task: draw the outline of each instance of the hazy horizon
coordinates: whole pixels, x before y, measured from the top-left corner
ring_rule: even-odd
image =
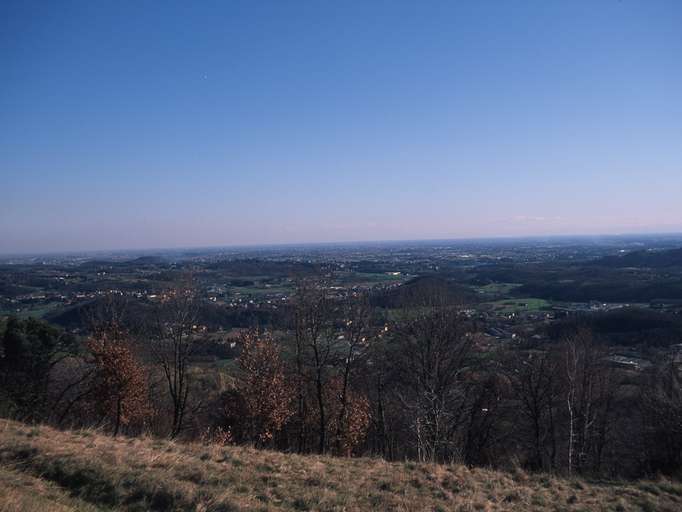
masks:
[[[565,241],[619,239],[632,240],[655,238],[682,240],[682,231],[670,231],[668,232],[625,232],[619,233],[569,234],[480,236],[444,238],[383,239],[348,240],[326,241],[304,241],[236,244],[154,246],[95,248],[77,248],[61,250],[53,250],[29,252],[0,252],[0,257],[6,258],[19,257],[74,255],[81,255],[127,253],[156,254],[165,251],[180,251],[249,250],[284,248],[297,248],[331,246],[346,247],[373,245],[394,245],[444,243],[492,242],[519,241],[533,241],[544,242],[550,240]]]
[[[103,4],[76,2],[63,5],[7,1],[0,5],[3,77],[0,87],[0,254],[10,254],[287,244],[509,237],[682,233],[682,66],[682,3],[669,1],[641,2],[612,0],[599,3],[530,1],[522,4],[359,2],[333,4],[268,2]]]

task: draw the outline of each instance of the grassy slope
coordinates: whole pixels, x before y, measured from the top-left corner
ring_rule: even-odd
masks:
[[[47,480],[35,477],[29,474],[0,465],[0,512],[13,512],[17,511],[34,512],[66,512],[71,511],[90,512],[100,510],[92,505],[73,497],[65,490]]]
[[[187,510],[210,511],[250,510],[405,510],[608,510],[619,511],[642,510],[682,510],[682,484],[665,481],[628,483],[569,480],[520,472],[504,473],[455,465],[449,466],[387,462],[371,459],[348,459],[291,455],[245,448],[193,445],[150,439],[111,438],[91,431],[63,432],[46,427],[30,427],[14,422],[0,420],[0,511],[125,510]]]

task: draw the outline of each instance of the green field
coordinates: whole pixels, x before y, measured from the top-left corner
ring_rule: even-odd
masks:
[[[506,299],[483,304],[490,307],[495,313],[505,314],[529,312],[536,312],[551,306],[549,302],[543,299],[533,298],[520,298],[516,299]]]
[[[255,285],[254,286],[244,287],[232,286],[228,287],[229,293],[233,296],[242,296],[261,297],[267,295],[286,294],[291,293],[293,289],[292,287],[275,286],[268,287]]]
[[[523,285],[516,283],[491,283],[486,285],[482,286],[476,288],[476,291],[482,294],[495,295],[506,295],[516,288],[517,288]]]
[[[15,310],[0,310],[0,316],[15,316],[22,319],[30,317],[38,318],[42,318],[49,313],[61,305],[55,302],[56,303],[41,304],[37,306],[25,309],[22,308],[22,310],[18,312]]]
[[[354,273],[339,280],[339,284],[346,285],[352,285],[364,287],[371,287],[382,284],[400,283],[408,280],[412,277],[404,274],[397,275],[393,275],[385,273]]]

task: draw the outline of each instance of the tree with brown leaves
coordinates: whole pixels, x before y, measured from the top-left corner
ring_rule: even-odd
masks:
[[[325,389],[326,401],[329,405],[330,419],[329,430],[336,432],[334,441],[333,452],[337,455],[350,456],[355,448],[365,439],[371,420],[371,409],[369,400],[365,395],[350,388],[346,377],[342,375],[330,379]]]
[[[244,334],[241,340],[242,350],[238,361],[241,372],[236,389],[242,397],[247,416],[245,420],[246,424],[245,435],[252,441],[260,445],[265,445],[272,441],[273,437],[293,414],[292,406],[293,398],[292,388],[286,380],[285,368],[280,356],[280,350],[270,334],[253,332]]]
[[[127,343],[119,340],[110,340],[105,334],[87,341],[87,347],[92,357],[92,362],[94,369],[92,380],[92,408],[100,416],[101,421],[110,420],[113,424],[113,436],[117,435],[121,426],[141,423],[148,413],[147,386],[144,367],[139,364]]]

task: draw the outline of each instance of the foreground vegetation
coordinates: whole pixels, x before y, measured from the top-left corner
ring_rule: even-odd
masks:
[[[289,321],[276,330],[249,330],[222,342],[237,354],[232,364],[218,367],[200,363],[206,334],[196,328],[194,314],[200,301],[192,288],[173,290],[156,307],[157,321],[136,332],[123,328],[121,318],[128,303],[114,295],[95,316],[87,339],[34,320],[9,319],[0,325],[0,416],[64,428],[100,428],[113,436],[146,434],[194,442],[207,435],[234,444],[299,453],[376,456],[393,461],[412,460],[506,469],[510,460],[527,470],[570,475],[641,478],[662,474],[678,478],[682,471],[682,355],[678,347],[662,348],[648,360],[616,353],[597,335],[599,326],[554,322],[555,334],[545,339],[520,330],[506,343],[485,333],[484,321],[458,307],[443,289],[422,290],[422,305],[402,307],[394,320],[385,319],[369,297],[358,292],[340,295],[317,281],[303,282],[287,306]],[[402,290],[407,296],[416,290],[405,284]]]
[[[254,510],[542,510],[674,511],[682,507],[682,484],[663,479],[633,482],[559,478],[517,470],[508,473],[464,466],[390,462],[374,459],[292,455],[243,447],[179,443],[140,437],[136,438],[110,437],[92,430],[61,431],[45,426],[33,427],[4,419],[0,424],[0,511],[125,510],[196,510],[209,511]]]

